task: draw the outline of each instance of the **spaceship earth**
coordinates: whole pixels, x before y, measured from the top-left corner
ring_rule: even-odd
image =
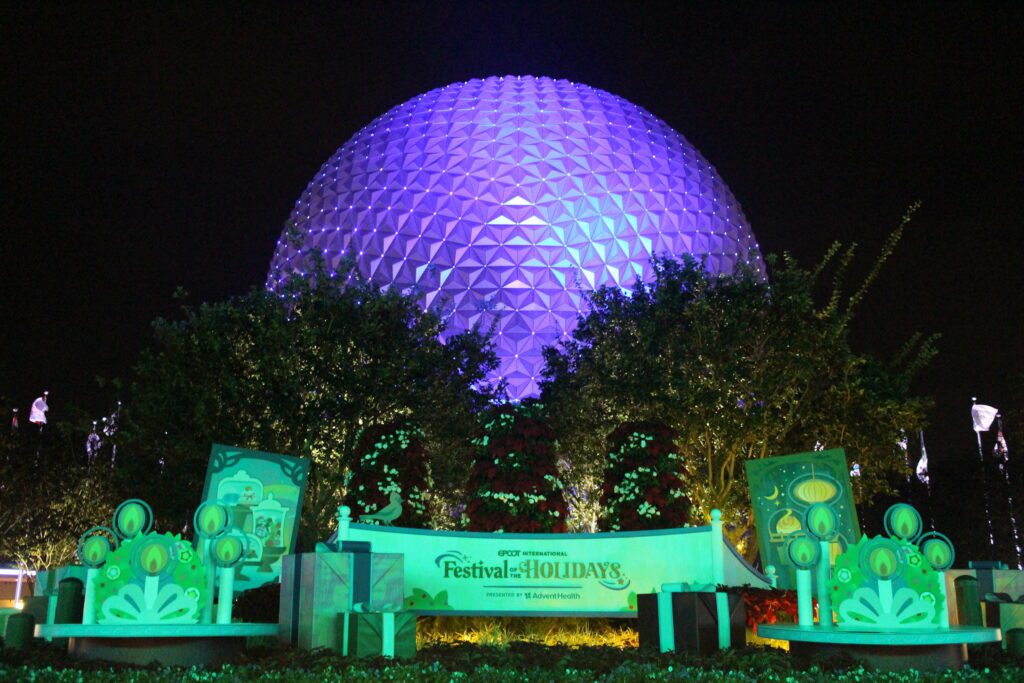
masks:
[[[537,394],[543,366],[542,348],[569,337],[585,307],[584,293],[604,285],[627,288],[652,274],[651,257],[691,255],[703,259],[710,273],[730,273],[741,261],[764,273],[758,245],[737,201],[714,169],[683,136],[645,110],[613,94],[578,83],[532,76],[505,76],[456,83],[422,94],[390,110],[353,135],[321,168],[296,203],[291,219],[299,239],[279,239],[266,283],[274,290],[294,274],[307,274],[317,252],[332,270],[350,253],[361,273],[383,287],[397,287],[418,297],[425,309],[435,307],[454,332],[495,324],[494,338],[500,363],[492,379],[506,379],[513,401]]]

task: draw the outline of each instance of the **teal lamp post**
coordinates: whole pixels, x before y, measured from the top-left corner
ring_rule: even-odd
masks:
[[[227,532],[230,516],[227,506],[219,502],[211,501],[205,501],[196,509],[193,520],[193,526],[200,539],[200,555],[206,567],[206,590],[200,623],[213,623],[213,610],[216,566],[210,555],[210,548],[212,541]]]
[[[110,553],[117,545],[117,537],[111,529],[100,525],[89,530],[82,535],[78,543],[77,554],[79,560],[86,568],[86,577],[84,589],[82,624],[95,624],[95,583],[99,573],[99,568],[104,565]]]
[[[944,602],[943,609],[939,612],[940,628],[949,629],[949,614],[948,595],[945,572],[952,566],[955,556],[953,545],[947,537],[937,532],[930,532],[922,536],[919,540],[919,546],[922,554],[926,560],[938,574],[939,582],[939,590]]]
[[[837,536],[838,519],[832,507],[826,503],[819,502],[812,505],[806,510],[804,527],[811,536],[818,540],[820,557],[817,566],[816,580],[819,609],[819,623],[822,628],[829,629],[833,628],[833,620],[830,589],[831,569],[830,544]]]
[[[233,567],[241,560],[247,548],[248,542],[247,537],[235,529],[214,539],[210,546],[210,558],[219,568],[219,588],[216,620],[216,624],[231,624],[231,618],[233,595],[234,571]]]
[[[820,545],[809,537],[801,534],[793,537],[788,544],[787,551],[790,562],[797,568],[796,575],[796,585],[798,604],[798,620],[800,626],[813,626],[813,615],[811,569],[818,563],[821,552]]]

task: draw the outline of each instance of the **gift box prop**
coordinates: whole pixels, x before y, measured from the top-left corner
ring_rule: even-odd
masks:
[[[350,641],[347,633],[353,630],[351,620],[338,616],[357,612],[364,617],[377,616],[369,621],[375,623],[380,613],[396,611],[402,604],[404,587],[404,555],[397,553],[373,553],[368,542],[341,541],[334,548],[318,543],[319,552],[290,555],[284,557],[278,639],[305,649],[326,648],[345,654]],[[356,627],[355,632],[372,628],[363,625],[363,619]]]
[[[684,651],[708,654],[723,648],[745,645],[746,613],[742,595],[715,591],[713,587],[692,587],[686,584],[664,584],[659,593],[638,595],[639,643],[641,649],[657,650],[663,653]]]
[[[986,626],[1001,629],[1004,635],[1003,647],[1017,656],[1024,656],[1024,572],[1016,570],[1008,570],[1004,563],[988,563],[972,562],[968,565],[975,569],[977,578],[976,591],[984,607],[984,620]],[[965,581],[971,577],[962,577]]]
[[[375,612],[364,612],[366,605],[356,604],[354,612],[344,612],[340,614],[343,632],[342,651],[343,656],[366,657],[382,656],[387,657],[412,658],[416,655],[416,615],[411,612],[397,612],[398,604],[391,606],[394,610]]]

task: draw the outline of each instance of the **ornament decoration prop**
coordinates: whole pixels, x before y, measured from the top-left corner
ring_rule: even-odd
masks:
[[[204,559],[208,559],[211,541],[225,533],[229,529],[230,519],[230,512],[227,505],[219,501],[208,501],[201,503],[194,513],[193,522],[193,527],[199,537],[200,553]],[[201,618],[202,623],[208,623],[212,622],[213,597],[215,589],[216,572],[215,563],[211,561],[206,561],[206,597]]]
[[[131,560],[132,566],[136,573],[144,576],[144,586],[143,599],[147,608],[151,609],[156,605],[160,589],[160,579],[173,571],[177,560],[176,545],[172,539],[155,534],[148,534],[133,541]]]
[[[938,532],[929,532],[919,538],[919,543],[922,554],[935,571],[945,571],[952,567],[955,557],[955,552],[951,541],[944,535]]]
[[[805,517],[805,528],[807,532],[820,541],[832,541],[838,533],[838,519],[831,506],[825,503],[815,503],[806,510]]]
[[[88,568],[98,568],[105,563],[110,553],[118,544],[117,537],[110,528],[103,526],[96,526],[85,532],[80,538],[76,555],[80,562]]]
[[[819,623],[824,628],[832,628],[833,624],[830,590],[830,576],[831,562],[830,543],[838,534],[838,518],[830,504],[824,503],[815,503],[808,508],[805,514],[804,525],[809,534],[818,540],[819,550],[819,560],[817,564],[817,590],[819,609]]]
[[[808,523],[807,510],[819,502],[830,507],[835,516],[835,536],[829,539],[829,561],[861,537],[846,456],[842,449],[827,450],[748,460],[744,465],[747,475],[759,549],[764,564],[774,564],[778,571],[778,586],[785,589],[795,589],[795,567],[789,560],[786,550],[789,538],[805,529]]]
[[[787,554],[791,563],[797,568],[796,577],[798,604],[798,616],[799,624],[807,626],[813,625],[813,607],[811,593],[811,575],[810,568],[818,563],[821,553],[821,549],[819,544],[806,535],[801,534],[792,536],[787,546]]]
[[[148,534],[152,527],[153,521],[153,513],[149,505],[138,499],[132,499],[122,502],[114,511],[112,527],[121,539],[131,539],[137,536]]]
[[[193,517],[204,549],[201,553],[178,535],[151,532],[153,517],[150,506],[138,499],[130,499],[118,506],[113,517],[113,527],[93,527],[80,537],[77,552],[78,558],[87,569],[82,622],[87,625],[145,624],[196,624],[201,618],[201,613],[211,589],[207,584],[207,567],[213,565],[231,568],[248,552],[248,537],[240,530],[230,528],[230,513],[219,501],[202,506]],[[230,622],[231,590],[221,604]]]
[[[234,566],[245,556],[248,546],[248,536],[238,531],[234,530],[215,538],[210,545],[210,559],[220,568],[219,577],[219,589],[217,605],[216,624],[231,624],[231,615],[234,587]]]
[[[205,501],[196,509],[193,519],[193,525],[196,532],[202,539],[209,540],[217,537],[226,532],[230,523],[229,511],[226,505],[217,501]]]
[[[937,532],[922,533],[921,517],[912,506],[900,503],[886,511],[884,527],[889,536],[865,537],[838,557],[833,575],[831,595],[836,611],[840,628],[874,631],[948,629],[948,605],[944,572],[952,565],[955,556],[953,547],[948,538]]]
[[[945,575],[945,571],[952,567],[955,557],[955,552],[951,541],[943,534],[936,532],[930,532],[921,536],[918,541],[922,554],[934,571],[938,573],[939,581],[939,589],[944,605],[939,611],[939,627],[944,628],[949,628],[948,595]]]
[[[893,540],[879,537],[868,541],[860,551],[861,565],[866,575],[877,580],[891,580],[900,574],[904,568],[900,558],[900,545]]]
[[[815,566],[820,556],[820,546],[810,538],[804,535],[796,535],[790,541],[787,548],[788,555],[791,562],[800,569],[809,569]]]
[[[732,273],[743,263],[759,274],[765,272],[757,243],[739,205],[716,171],[683,136],[645,110],[610,93],[579,83],[533,76],[505,76],[459,82],[427,92],[388,111],[353,136],[323,166],[297,201],[269,268],[267,287],[280,292],[292,276],[313,277],[313,259],[322,259],[331,274],[351,254],[361,275],[392,290],[415,292],[423,308],[441,307],[453,333],[496,324],[495,345],[500,364],[491,379],[507,381],[513,400],[536,395],[543,365],[542,349],[570,336],[588,293],[603,285],[626,288],[652,275],[652,256],[693,254],[712,273]]]
[[[888,509],[884,518],[884,527],[888,535],[903,540],[914,543],[922,533],[923,525],[921,517],[915,508],[905,503],[897,503]]]
[[[99,572],[99,568],[104,565],[113,549],[117,547],[118,542],[116,534],[110,528],[102,526],[96,526],[85,532],[80,538],[76,554],[80,562],[87,568],[83,600],[83,624],[90,624],[95,622],[95,585]]]

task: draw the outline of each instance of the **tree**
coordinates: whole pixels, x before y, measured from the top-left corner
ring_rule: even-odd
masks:
[[[899,428],[915,429],[922,423],[929,399],[910,395],[910,380],[934,355],[934,338],[912,337],[899,355],[887,363],[851,350],[847,339],[853,313],[898,240],[909,215],[888,241],[864,283],[847,298],[841,283],[856,249],[833,246],[814,270],[803,269],[789,256],[767,259],[772,277],[770,284],[746,269],[731,275],[710,275],[694,259],[655,259],[653,282],[639,282],[630,293],[606,286],[589,295],[590,312],[581,317],[572,339],[545,351],[546,368],[541,397],[551,407],[563,446],[573,460],[574,470],[602,468],[600,437],[624,421],[658,421],[679,433],[678,443],[691,470],[689,496],[695,504],[697,516],[706,519],[712,508],[722,509],[732,526],[726,529],[738,547],[752,557],[757,548],[748,542],[752,523],[743,467],[743,461],[822,447],[846,447],[849,457],[864,466],[860,492],[866,499],[889,488],[887,476],[904,465],[895,451]],[[831,264],[837,264],[826,300],[816,304],[815,291]]]
[[[350,469],[351,476],[347,486],[346,502],[351,509],[352,516],[358,520],[361,515],[375,513],[389,504],[392,492],[398,494],[402,500],[402,513],[397,523],[404,527],[424,528],[429,526],[428,504],[433,490],[429,455],[424,445],[422,432],[412,425],[400,421],[382,425],[374,425],[364,430],[358,437],[355,458]]]
[[[404,419],[422,427],[428,449],[447,456],[433,461],[435,479],[455,490],[465,478],[476,414],[496,396],[482,382],[497,362],[489,339],[476,329],[438,339],[446,326],[436,313],[424,310],[413,296],[382,289],[359,276],[351,261],[330,277],[320,268],[309,281],[296,279],[277,293],[260,289],[227,301],[184,308],[180,320],[154,322],[154,342],[139,361],[122,428],[125,457],[142,469],[138,480],[162,495],[153,498],[156,511],[185,523],[199,499],[210,444],[218,442],[312,458],[300,533],[304,543],[324,538],[331,530],[358,435],[362,427]]]
[[[474,531],[538,533],[543,532],[566,532],[568,509],[556,460],[555,434],[546,418],[543,405],[532,401],[518,405],[504,405],[494,409],[486,416],[482,437],[476,440],[477,452],[470,478],[471,497],[465,512],[468,530]]]
[[[27,432],[15,436],[5,429],[0,436],[0,558],[34,569],[52,568],[73,562],[80,535],[95,525],[109,525],[115,505],[117,481],[108,469],[85,467],[84,457],[74,445],[78,435],[66,423],[51,423],[44,439]]]
[[[608,438],[610,446],[602,489],[599,523],[603,531],[630,531],[681,527],[689,522],[691,504],[686,495],[687,468],[675,443],[676,434],[661,423],[627,422],[617,428]]]

